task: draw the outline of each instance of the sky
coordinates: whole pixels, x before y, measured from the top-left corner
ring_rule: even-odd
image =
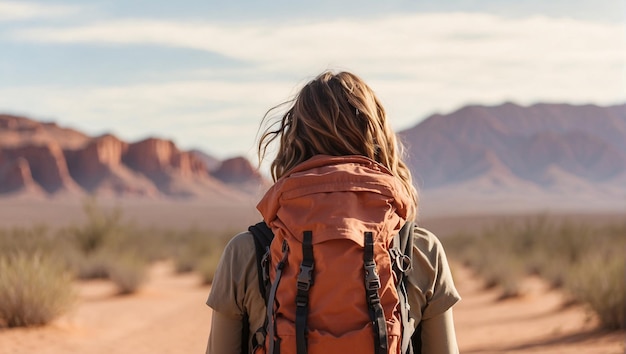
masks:
[[[363,0],[300,2],[291,0],[225,1],[201,0],[70,0],[0,1],[0,112],[55,122],[95,135],[111,132],[129,143],[151,136],[173,140],[183,150],[198,148],[221,159],[241,155],[254,158],[259,125],[267,109],[293,97],[301,86],[324,70],[348,70],[364,78],[383,102],[395,130],[408,129],[434,113],[448,113],[468,104],[496,105],[507,101],[525,105],[541,102],[611,105],[626,102],[626,5],[624,0],[449,0],[445,1]]]

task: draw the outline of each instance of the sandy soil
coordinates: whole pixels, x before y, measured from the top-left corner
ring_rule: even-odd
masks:
[[[0,330],[0,354],[123,353],[204,353],[212,312],[203,304],[210,289],[199,285],[199,279],[193,275],[175,275],[169,263],[161,263],[152,267],[150,281],[138,294],[130,296],[117,296],[111,283],[104,281],[83,282],[77,285],[80,300],[75,310],[48,326],[37,328]],[[528,294],[521,298],[497,302],[497,290],[483,291],[479,281],[467,269],[455,267],[455,278],[464,300],[455,307],[457,334],[462,353],[624,353],[624,332],[603,333],[596,330],[596,320],[580,307],[563,307],[564,297],[558,292],[549,290],[539,279],[528,279],[525,284]]]
[[[209,287],[201,287],[199,278],[193,275],[175,276],[170,265],[162,263],[155,266],[151,271],[150,281],[138,294],[129,296],[117,296],[111,283],[104,281],[92,281],[78,284],[80,301],[74,311],[48,326],[39,328],[0,330],[0,354],[59,354],[140,353],[204,353],[210,327],[211,311],[204,303],[209,292]]]
[[[481,281],[466,268],[458,266],[453,268],[456,284],[463,299],[455,308],[455,323],[461,353],[565,353],[592,354],[625,353],[626,332],[607,332],[598,330],[598,322],[591,312],[581,306],[567,305],[567,298],[560,292],[549,288],[547,284],[538,278],[527,278],[522,285],[524,293],[523,297],[499,300],[500,292],[496,289],[484,291]]]

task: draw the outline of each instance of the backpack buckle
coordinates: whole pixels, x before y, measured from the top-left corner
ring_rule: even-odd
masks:
[[[304,264],[301,264],[300,268],[300,272],[297,279],[297,286],[298,290],[308,291],[310,287],[312,284],[312,274],[314,267],[313,265],[309,266]]]
[[[380,280],[377,273],[375,263],[372,262],[371,264],[365,264],[364,269],[365,267],[365,283],[366,289],[370,291],[379,289],[381,286]]]

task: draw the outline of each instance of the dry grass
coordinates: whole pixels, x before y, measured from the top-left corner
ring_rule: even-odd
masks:
[[[135,293],[147,279],[147,268],[152,260],[174,259],[179,272],[196,271],[202,276],[203,282],[210,283],[222,250],[234,232],[228,231],[218,232],[194,228],[183,231],[148,228],[139,228],[124,220],[122,211],[118,208],[104,209],[93,199],[84,202],[85,223],[66,227],[53,232],[43,225],[38,225],[28,228],[0,229],[0,325],[21,326],[43,324],[63,312],[68,301],[73,279],[89,279],[98,278],[109,279],[116,284],[120,294]]]
[[[596,255],[578,264],[568,272],[568,276],[564,284],[564,288],[572,294],[575,299],[588,305],[592,311],[597,314],[606,329],[621,329],[625,328],[626,301],[626,271],[622,252],[622,257],[614,257],[608,258],[600,257]]]
[[[47,323],[67,311],[74,302],[75,296],[72,285],[72,279],[60,262],[46,255],[35,253],[19,252],[12,255],[0,255],[0,322],[10,327],[42,325]]]
[[[175,235],[174,258],[177,271],[181,273],[193,271],[197,271],[201,273],[205,279],[208,275],[207,272],[214,272],[216,264],[212,266],[210,264],[218,261],[225,246],[228,241],[235,233],[230,231],[226,231],[219,233],[192,228],[176,236]],[[210,276],[212,280],[212,273]]]
[[[79,250],[86,254],[89,254],[97,251],[103,247],[109,242],[117,237],[117,234],[123,231],[122,216],[122,212],[120,208],[115,208],[108,212],[99,207],[95,199],[89,199],[85,201],[83,209],[87,219],[85,223],[79,226],[70,227],[66,232],[71,238]]]
[[[148,263],[141,257],[131,252],[117,254],[109,264],[107,269],[109,278],[115,283],[118,289],[119,293],[123,295],[135,293],[147,280],[147,269]]]
[[[487,286],[501,286],[503,298],[522,294],[519,284],[519,279],[526,274],[537,274],[546,279],[555,287],[561,287],[570,294],[573,300],[586,304],[597,314],[606,329],[625,328],[624,313],[626,309],[624,252],[626,248],[626,224],[596,225],[592,226],[571,221],[556,222],[546,215],[519,222],[502,221],[476,234],[462,234],[442,239],[450,256],[474,268],[485,280]]]

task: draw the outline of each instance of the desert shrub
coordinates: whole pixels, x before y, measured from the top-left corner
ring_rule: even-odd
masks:
[[[474,268],[477,261],[480,257],[479,255],[480,251],[476,245],[477,243],[475,239],[477,235],[464,232],[461,232],[445,238],[441,240],[444,244],[447,252],[451,254],[455,259],[455,261],[463,265]]]
[[[131,252],[127,252],[111,256],[107,265],[107,271],[109,279],[114,282],[117,287],[120,294],[129,294],[134,293],[147,281],[147,261],[141,257]]]
[[[123,221],[123,214],[120,208],[115,208],[109,211],[103,210],[94,199],[90,199],[85,202],[84,209],[87,219],[84,224],[64,229],[62,233],[74,247],[71,251],[66,253],[65,261],[78,279],[91,279],[106,278],[112,280],[117,286],[121,294],[127,294],[135,292],[147,279],[147,254],[154,254],[155,245],[159,246],[159,239],[149,240],[146,232]]]
[[[0,255],[12,255],[17,253],[38,254],[63,254],[71,245],[64,240],[59,238],[44,225],[35,225],[30,227],[17,227],[9,229],[0,229]]]
[[[474,247],[470,250],[468,265],[473,268],[484,281],[485,288],[490,288],[499,287],[501,292],[500,299],[504,299],[517,296],[521,294],[520,282],[525,272],[523,264],[516,257],[512,257],[509,253],[497,251],[500,247],[499,243],[493,242],[484,244],[483,248]]]
[[[107,279],[109,276],[109,265],[111,262],[110,257],[111,259],[110,251],[102,250],[86,255],[75,250],[72,250],[64,255],[64,261],[77,279],[85,280],[94,279]]]
[[[556,258],[552,258],[548,252],[534,252],[531,260],[536,260],[532,269],[529,273],[538,275],[549,283],[552,288],[562,288],[568,276],[569,269],[566,267],[567,263],[560,259]]]
[[[119,290],[119,294],[128,294],[136,292],[141,285],[148,279],[147,274],[147,270],[149,263],[145,258],[130,250],[115,250],[103,248],[94,253],[87,255],[77,252],[70,256],[66,255],[64,261],[68,266],[75,278],[83,280],[98,279],[108,279],[115,283]]]
[[[504,299],[521,295],[522,291],[520,286],[524,271],[522,263],[517,258],[504,254],[499,253],[493,257],[490,257],[490,262],[483,262],[483,266],[479,271],[480,276],[485,280],[485,286],[488,288],[499,286],[501,291],[500,299]]]
[[[80,226],[73,226],[64,231],[68,234],[79,250],[86,254],[94,253],[113,238],[117,237],[123,227],[121,222],[122,214],[121,209],[116,208],[109,212],[104,211],[97,203],[94,199],[88,199],[84,204],[83,209],[87,218],[87,222]]]
[[[78,278],[84,279],[99,278],[108,278],[115,282],[122,293],[133,293],[147,278],[146,268],[149,262],[164,259],[173,259],[177,273],[188,272],[198,270],[199,263],[206,257],[219,257],[226,243],[234,233],[228,232],[221,233],[193,228],[182,231],[166,230],[159,230],[152,228],[139,228],[123,221],[123,214],[119,208],[108,211],[102,210],[94,200],[90,200],[85,203],[84,209],[88,219],[85,224],[64,229],[65,236],[74,247],[74,252],[67,252],[68,263]]]
[[[151,228],[142,228],[130,225],[127,225],[120,234],[112,248],[132,252],[140,256],[144,259],[151,262],[173,258],[174,241],[172,241],[180,231]]]
[[[53,255],[75,278],[84,279],[108,278],[116,283],[122,293],[133,293],[147,280],[147,269],[149,262],[173,258],[177,272],[197,271],[202,263],[203,272],[211,272],[210,262],[204,259],[218,259],[225,245],[234,233],[229,231],[219,232],[192,228],[182,231],[138,227],[124,220],[121,208],[106,209],[101,207],[94,198],[84,201],[83,209],[87,218],[84,223],[70,226],[53,232],[43,225],[26,228],[0,229],[0,257],[20,253],[30,255]]]
[[[219,258],[227,242],[234,233],[230,232],[217,233],[193,228],[173,237],[176,244],[173,248],[175,265],[177,272],[202,271],[198,268],[203,268],[210,269],[207,265],[212,259]]]
[[[72,286],[71,277],[59,261],[47,255],[23,252],[18,252],[11,255],[0,255],[0,321],[11,327],[41,325],[45,324],[67,311],[74,302],[75,296]]]
[[[579,302],[587,304],[597,315],[604,328],[609,329],[622,329],[626,328],[625,316],[626,312],[626,265],[622,254],[615,253],[608,257],[598,254],[592,255],[569,270],[564,286],[567,291]]]
[[[499,286],[502,290],[502,298],[521,293],[515,285],[524,273],[537,274],[549,281],[554,287],[563,287],[576,301],[588,304],[601,320],[603,327],[612,329],[624,327],[625,295],[625,278],[624,251],[626,247],[626,224],[622,224],[592,227],[572,221],[557,223],[545,215],[534,218],[530,218],[521,224],[505,220],[477,234],[471,235],[457,235],[442,240],[452,260],[456,259],[475,269],[486,281],[486,285]]]

